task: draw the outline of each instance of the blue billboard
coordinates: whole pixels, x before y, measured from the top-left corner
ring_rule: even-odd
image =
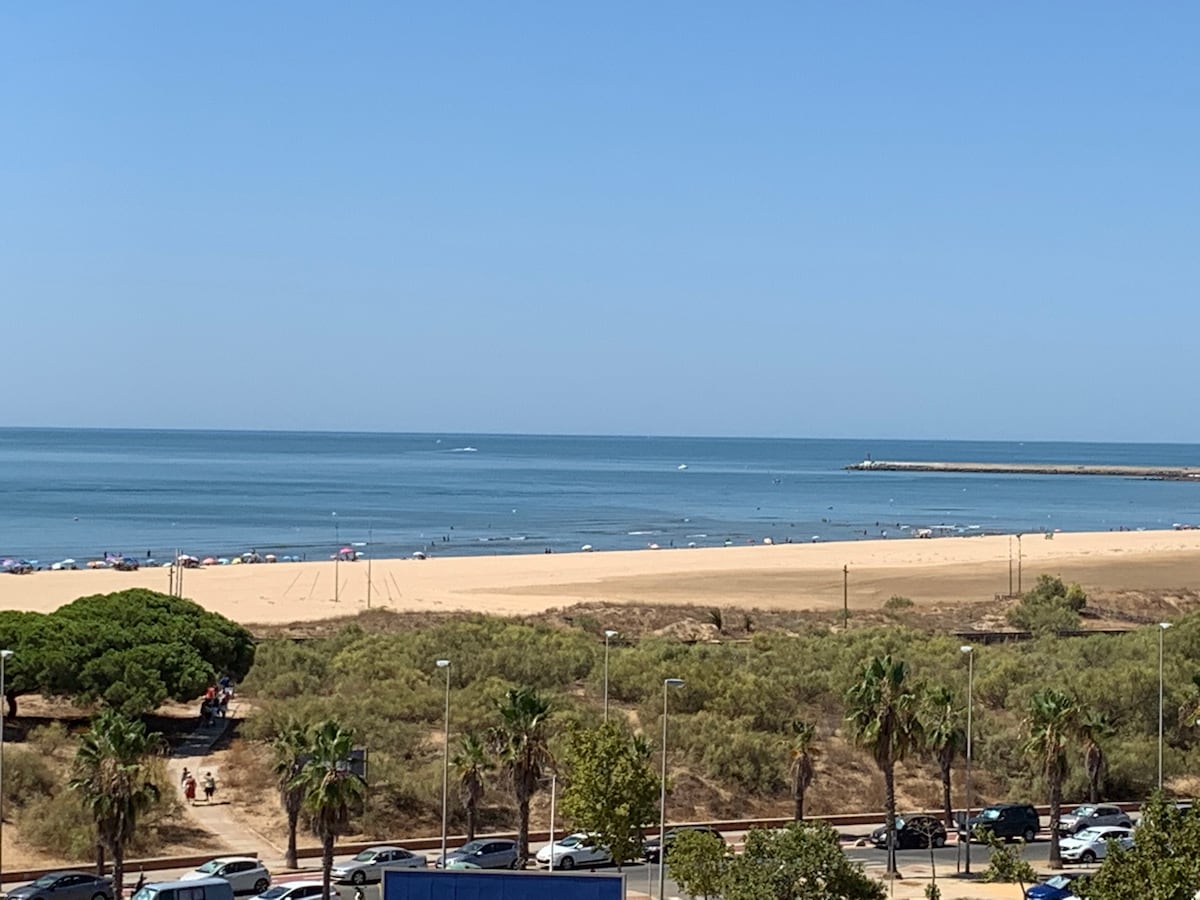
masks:
[[[417,869],[384,870],[382,900],[624,900],[625,892],[624,876],[620,873],[582,874],[559,872],[530,872]]]

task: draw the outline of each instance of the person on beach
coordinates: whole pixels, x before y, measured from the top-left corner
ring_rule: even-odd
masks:
[[[184,783],[184,794],[190,805],[195,805],[196,791],[196,781],[194,777],[189,774]]]
[[[181,775],[180,782],[181,787],[183,787],[188,779],[191,777],[191,773],[187,767],[183,767]]]
[[[204,784],[204,791],[206,802],[211,803],[216,787],[216,782],[211,772],[205,773]]]

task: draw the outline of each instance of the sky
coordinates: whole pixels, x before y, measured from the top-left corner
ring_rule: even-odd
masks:
[[[1200,333],[1200,71],[1193,52],[1200,16],[1196,4],[884,2],[326,3],[110,3],[5,4],[0,11],[0,305],[7,321],[0,365],[9,425],[395,431],[1157,441],[1200,442],[1194,350]]]

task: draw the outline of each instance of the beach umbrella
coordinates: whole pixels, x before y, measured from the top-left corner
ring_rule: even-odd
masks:
[[[217,558],[217,565],[229,565],[229,559],[227,558]]]
[[[239,557],[235,557],[229,560],[229,565],[238,565],[242,563],[242,559]]]
[[[412,558],[420,560],[423,560],[427,558],[425,553],[421,551],[416,551],[412,554]]]
[[[273,554],[266,554],[264,558],[267,563],[273,563],[277,561],[277,557]]]
[[[202,560],[201,564],[205,566],[210,566],[216,564],[216,559],[212,557],[207,557]]]

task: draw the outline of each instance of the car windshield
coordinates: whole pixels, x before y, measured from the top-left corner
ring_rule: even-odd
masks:
[[[1092,806],[1079,806],[1073,811],[1073,815],[1080,816],[1089,816],[1094,815],[1096,811],[1096,807]]]
[[[459,852],[466,853],[472,853],[477,852],[483,849],[484,845],[483,841],[472,841],[462,847]]]
[[[1078,840],[1083,842],[1094,841],[1101,839],[1104,833],[1098,829],[1086,829],[1079,832],[1076,836]]]
[[[374,861],[377,855],[376,851],[367,850],[369,851],[364,851],[353,857],[353,861],[360,862],[367,862]]]
[[[1000,815],[1000,811],[997,809],[989,808],[983,810],[980,815],[980,818],[987,820],[991,820],[998,819]]]
[[[584,839],[584,835],[571,835],[559,841],[559,846],[566,847],[574,847],[580,845]]]
[[[222,863],[220,860],[213,860],[200,866],[196,871],[205,874],[210,874],[216,871],[221,867]]]
[[[287,892],[288,888],[281,886],[277,886],[271,888],[259,896],[262,900],[275,900],[283,895]]]
[[[149,886],[145,886],[132,895],[131,900],[154,900],[157,894],[157,891]]]
[[[1054,888],[1066,888],[1071,884],[1072,878],[1064,875],[1057,875],[1047,880],[1045,884]]]
[[[901,816],[897,816],[895,820],[895,826],[898,831],[903,828],[906,820]]]
[[[57,874],[48,874],[40,877],[31,884],[32,887],[41,888],[47,888],[53,885],[61,876]]]

